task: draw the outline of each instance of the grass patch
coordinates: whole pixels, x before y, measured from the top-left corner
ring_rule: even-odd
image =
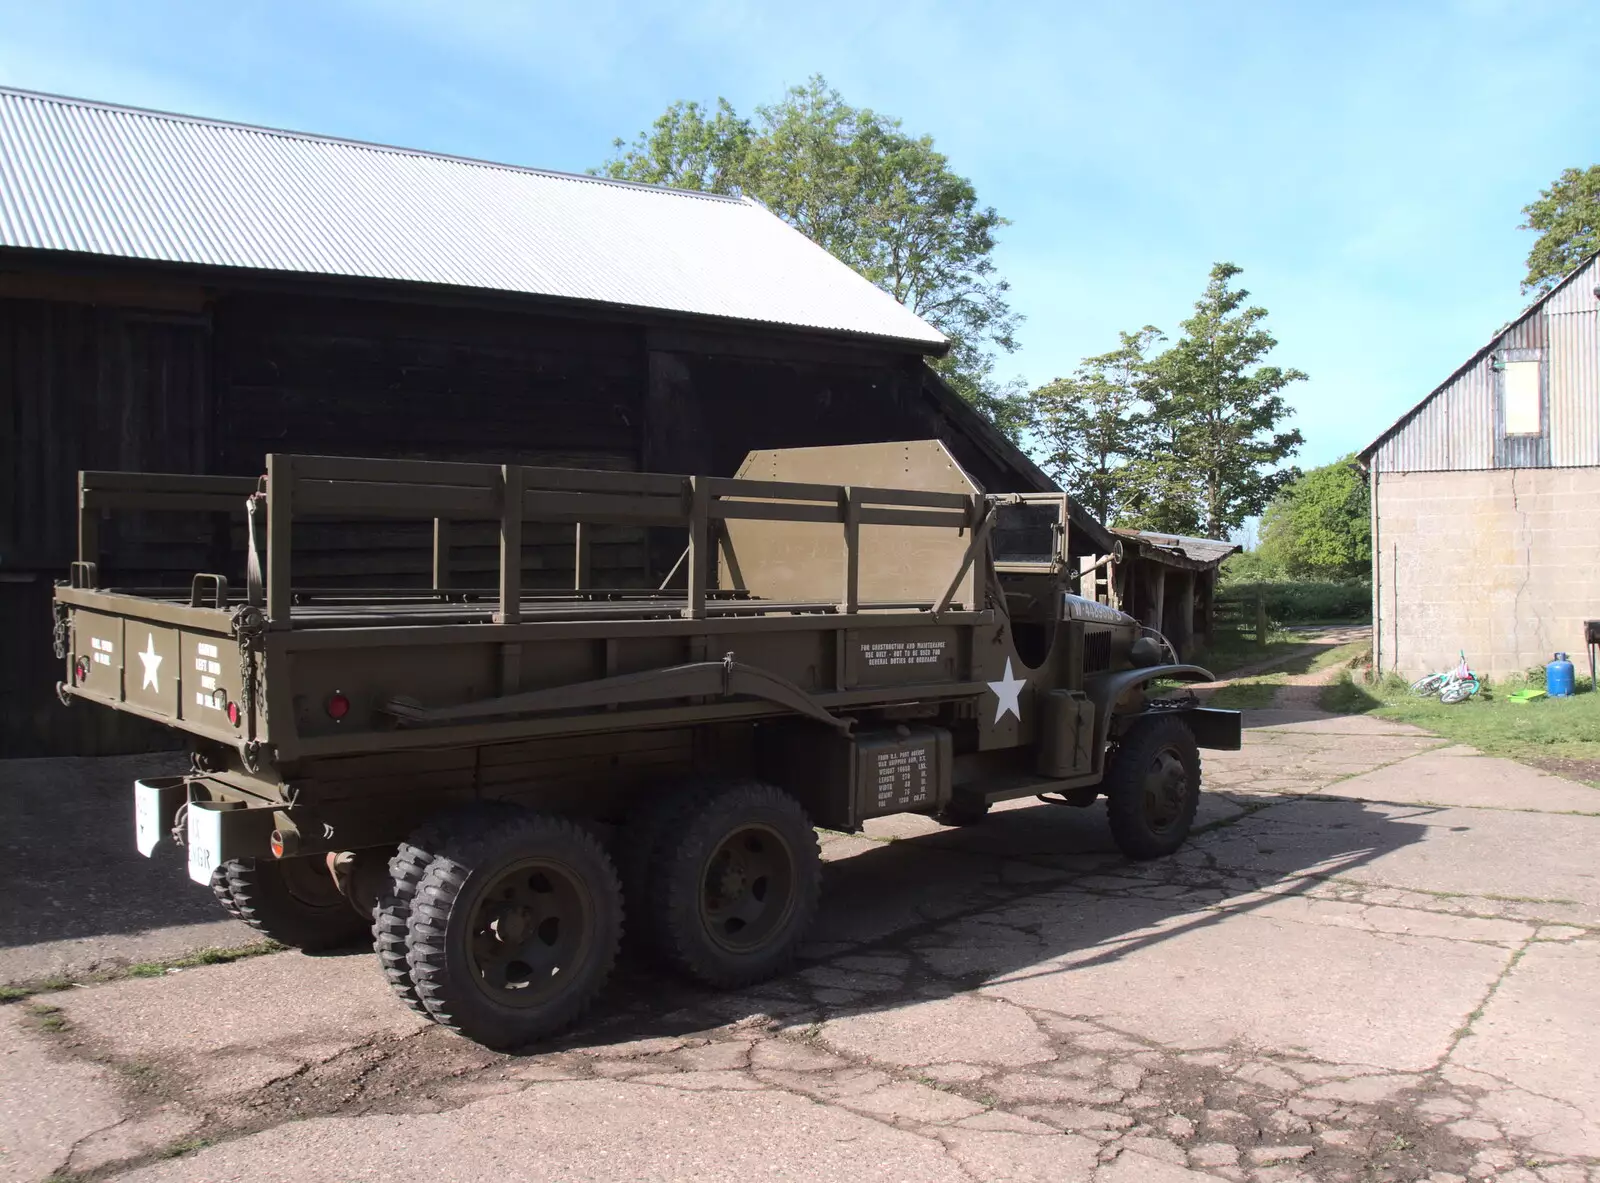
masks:
[[[211,1144],[210,1139],[200,1138],[186,1138],[173,1143],[162,1150],[159,1157],[163,1159],[174,1159],[203,1149]]]
[[[1519,680],[1488,686],[1477,697],[1458,704],[1442,704],[1436,697],[1420,698],[1396,678],[1373,685],[1358,683],[1347,674],[1324,689],[1320,701],[1324,709],[1349,714],[1362,713],[1410,723],[1489,754],[1517,759],[1562,759],[1578,761],[1600,761],[1600,696],[1583,683],[1578,694],[1566,699],[1540,698],[1524,705],[1510,701],[1505,694],[1521,684]]]
[[[242,946],[209,948],[172,958],[101,970],[78,979],[56,976],[35,981],[0,987],[0,1004],[19,1002],[34,996],[62,991],[78,985],[92,985],[136,978],[160,977],[169,971],[232,963],[244,959],[284,950],[286,946],[271,940],[263,940]]]
[[[68,1024],[59,1007],[45,1004],[31,1004],[28,1009],[29,1015],[36,1019],[40,1029],[47,1032],[56,1033],[63,1031],[67,1028]]]
[[[1257,645],[1250,634],[1218,630],[1211,646],[1197,651],[1193,656],[1193,663],[1208,669],[1221,680],[1239,669],[1288,657],[1311,643],[1301,636],[1280,631],[1270,632],[1266,645]]]
[[[1232,710],[1263,709],[1271,706],[1276,696],[1278,687],[1281,683],[1275,680],[1264,678],[1235,682],[1220,688],[1209,696],[1205,705]]]

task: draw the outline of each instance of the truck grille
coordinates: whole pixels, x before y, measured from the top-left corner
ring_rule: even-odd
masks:
[[[1092,630],[1086,629],[1084,639],[1083,672],[1088,673],[1108,671],[1111,665],[1111,630]]]

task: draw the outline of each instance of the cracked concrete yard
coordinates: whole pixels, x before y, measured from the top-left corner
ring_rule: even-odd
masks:
[[[828,870],[823,916],[797,972],[744,993],[715,995],[625,964],[584,1026],[560,1043],[518,1057],[492,1053],[426,1025],[390,998],[369,953],[316,957],[292,953],[45,992],[0,1009],[0,1180],[264,1180],[730,1179],[1175,1182],[1181,1180],[1497,1180],[1600,1183],[1600,792],[1379,719],[1253,711],[1242,753],[1206,753],[1207,794],[1195,840],[1172,860],[1132,865],[1113,852],[1101,811],[1019,804],[961,832],[908,816],[872,823],[864,836],[825,835]],[[148,866],[132,854],[127,783],[148,759],[3,763],[0,982],[77,976],[206,944],[249,940],[173,867]]]

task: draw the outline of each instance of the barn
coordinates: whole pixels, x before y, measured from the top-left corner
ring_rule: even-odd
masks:
[[[938,332],[756,203],[0,88],[0,756],[123,751],[159,740],[131,718],[57,706],[48,609],[51,581],[64,575],[75,545],[75,471],[116,468],[255,476],[269,451],[508,462],[731,475],[748,449],[938,437],[981,486],[994,492],[1053,489],[1047,477],[941,381],[926,362],[948,348]],[[102,523],[104,580],[165,583],[223,567],[236,541],[225,525],[151,517]],[[354,537],[330,528],[295,565],[308,579],[388,585],[429,577],[427,540],[403,524]],[[678,553],[643,531],[617,530],[593,543],[594,569],[624,586],[660,578]],[[570,537],[529,538],[526,581],[571,585],[574,559]],[[493,561],[492,539],[457,538],[455,563],[464,580]]]
[[[1462,650],[1477,671],[1497,677],[1545,664],[1555,651],[1583,651],[1586,621],[1600,616],[1600,260],[1593,255],[1500,331],[1359,455],[1371,483],[1375,667],[1409,677],[1454,665]]]

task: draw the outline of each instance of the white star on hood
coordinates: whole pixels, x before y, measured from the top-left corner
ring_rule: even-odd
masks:
[[[146,650],[137,653],[143,667],[142,689],[151,689],[159,692],[158,671],[163,658],[155,651],[153,633],[149,633]]]
[[[999,723],[1007,713],[1014,715],[1020,721],[1020,692],[1027,684],[1026,678],[1014,678],[1011,661],[1008,657],[1006,663],[1004,680],[986,683],[997,696],[995,723]]]

